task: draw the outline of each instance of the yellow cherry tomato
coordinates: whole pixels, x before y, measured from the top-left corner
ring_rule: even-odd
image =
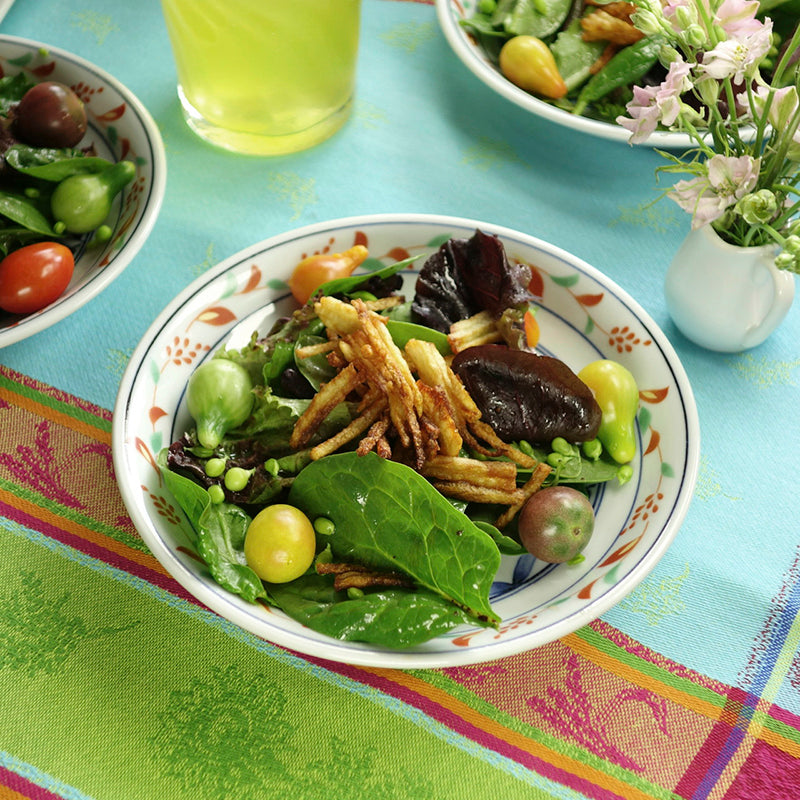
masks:
[[[355,245],[348,250],[341,253],[332,254],[326,253],[309,256],[301,261],[295,268],[288,282],[289,287],[295,299],[301,304],[305,304],[322,284],[331,280],[349,276],[368,256],[368,249],[362,245]]]
[[[552,53],[547,45],[539,38],[528,35],[519,35],[510,39],[503,45],[499,57],[500,68],[504,76],[523,90],[554,99],[563,98],[567,93],[568,89],[558,70]]]
[[[251,521],[245,536],[244,551],[247,563],[262,580],[272,583],[286,583],[302,575],[311,565],[315,557],[316,541],[313,525],[301,510],[286,504],[275,504],[262,509]]]

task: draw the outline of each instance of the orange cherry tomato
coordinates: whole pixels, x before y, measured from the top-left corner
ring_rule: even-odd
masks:
[[[368,256],[368,249],[362,245],[356,245],[344,252],[335,254],[319,254],[310,256],[302,260],[295,268],[288,282],[289,287],[295,299],[301,304],[305,304],[323,283],[335,279],[349,276]]]
[[[54,242],[40,242],[19,248],[8,255],[0,263],[0,308],[13,314],[26,314],[40,310],[54,301],[63,294],[72,277],[74,269],[74,258],[72,252],[64,245]]]

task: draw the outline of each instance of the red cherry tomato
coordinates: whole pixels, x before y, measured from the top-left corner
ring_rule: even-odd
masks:
[[[74,269],[74,260],[72,252],[63,244],[52,242],[41,242],[23,247],[11,253],[0,262],[0,308],[13,314],[24,314],[38,311],[56,300],[66,289],[71,279]]]

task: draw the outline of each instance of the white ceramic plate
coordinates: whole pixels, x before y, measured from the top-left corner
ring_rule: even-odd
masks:
[[[466,219],[407,214],[358,217],[313,225],[264,241],[230,258],[196,280],[163,310],[137,347],[122,380],[114,412],[112,441],[115,468],[126,507],[145,542],[174,578],[207,607],[252,633],[301,653],[355,664],[401,668],[440,667],[480,662],[527,650],[570,633],[603,613],[633,589],[663,556],[685,516],[695,485],[699,451],[699,426],[693,395],[683,367],[663,333],[637,302],[595,269],[564,251],[522,233]],[[542,308],[537,312],[544,351],[559,357],[575,370],[601,356],[622,361],[636,377],[641,393],[640,438],[634,478],[622,487],[608,486],[595,494],[596,528],[581,565],[541,565],[530,557],[504,558],[492,594],[492,604],[503,620],[499,631],[466,627],[410,650],[398,651],[339,641],[310,631],[277,611],[248,603],[217,586],[194,552],[192,529],[162,483],[154,464],[157,451],[180,437],[191,422],[185,407],[185,385],[194,368],[222,344],[242,347],[256,328],[266,333],[271,321],[295,306],[283,282],[302,258],[316,252],[340,252],[361,241],[373,256],[389,264],[408,255],[433,252],[446,237],[468,238],[478,228],[501,237],[509,257],[532,265]],[[412,293],[416,272],[405,271],[407,296]]]
[[[62,296],[41,311],[22,316],[0,312],[0,347],[7,346],[46,329],[75,311],[101,292],[123,271],[145,242],[159,213],[166,185],[166,158],[160,133],[149,113],[135,96],[112,76],[78,56],[36,41],[0,35],[0,74],[13,75],[25,70],[33,80],[54,80],[71,86],[84,102],[90,127],[79,148],[94,143],[99,155],[113,161],[128,159],[136,165],[136,178],[117,196],[107,223],[114,230],[111,239],[103,246],[83,249],[76,257],[75,269],[71,282]]]
[[[499,69],[484,53],[470,33],[460,24],[460,20],[473,16],[479,0],[435,0],[438,21],[445,37],[456,55],[471,72],[493,90],[510,101],[540,117],[561,125],[598,137],[627,143],[631,133],[619,125],[574,115],[546,102],[519,88],[501,74]],[[685,133],[658,131],[652,134],[644,144],[664,149],[684,149],[692,146],[690,139]]]

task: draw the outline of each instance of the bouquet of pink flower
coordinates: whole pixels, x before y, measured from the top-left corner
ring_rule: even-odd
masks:
[[[800,71],[800,26],[796,25],[790,38],[784,42],[768,81],[761,73],[768,56],[774,51],[771,19],[758,19],[759,0],[636,0],[638,7],[631,20],[644,34],[664,40],[660,58],[668,73],[660,86],[634,87],[632,100],[626,107],[628,115],[618,117],[617,122],[631,131],[630,143],[644,142],[657,127],[686,132],[694,144],[681,158],[667,152],[661,154],[671,162],[658,170],[689,175],[689,179],[677,181],[665,194],[691,215],[693,229],[710,223],[724,240],[739,246],[758,246],[774,242],[777,246],[776,266],[800,273]]]

